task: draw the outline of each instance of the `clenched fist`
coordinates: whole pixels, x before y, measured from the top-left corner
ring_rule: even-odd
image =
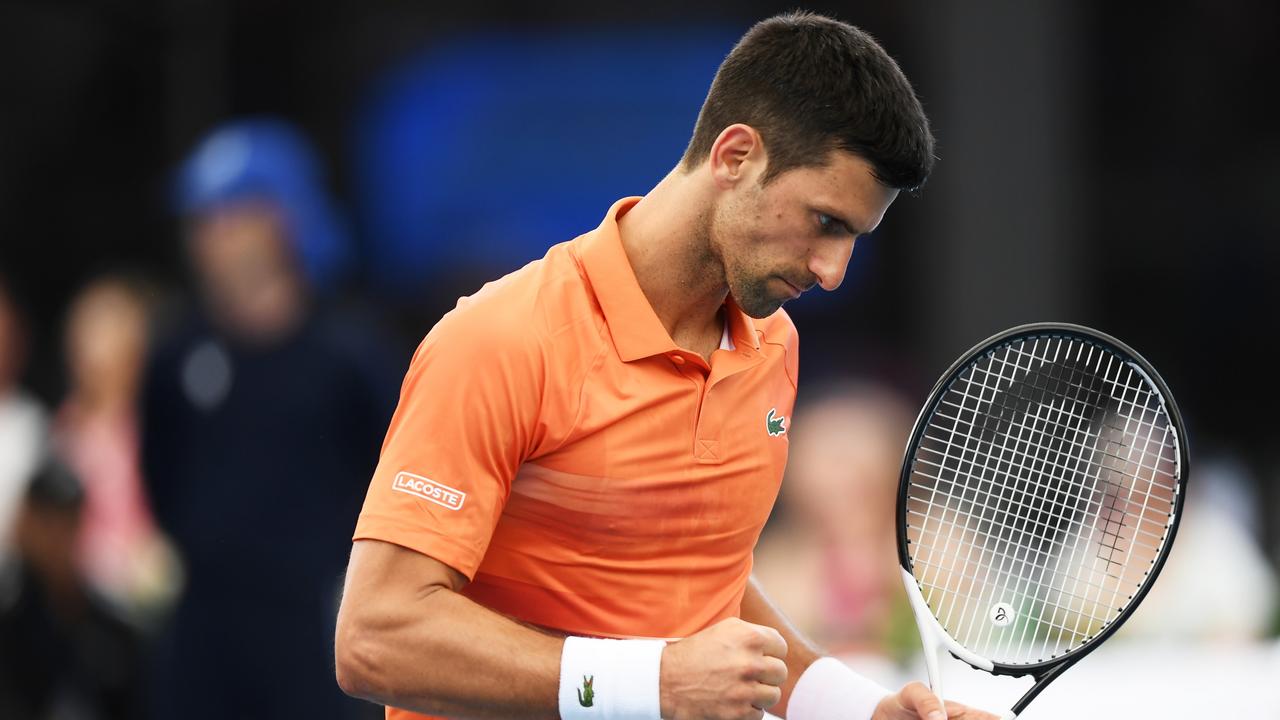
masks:
[[[668,720],[759,720],[766,709],[779,702],[788,671],[784,662],[787,650],[786,642],[775,629],[746,622],[737,618],[728,618],[680,641],[667,645],[662,654],[660,677],[660,704],[662,717]]]

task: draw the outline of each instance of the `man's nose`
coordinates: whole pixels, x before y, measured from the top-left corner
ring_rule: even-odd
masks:
[[[826,291],[832,291],[836,289],[842,284],[851,255],[854,243],[854,238],[837,241],[830,241],[819,244],[813,251],[810,256],[808,268],[817,279],[818,284]]]

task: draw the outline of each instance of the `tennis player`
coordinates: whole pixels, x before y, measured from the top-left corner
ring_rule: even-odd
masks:
[[[921,186],[933,166],[933,137],[907,78],[874,40],[854,27],[821,16],[797,12],[762,21],[743,37],[717,72],[685,156],[647,196],[616,201],[598,227],[462,300],[428,334],[412,359],[354,537],[336,641],[337,679],[345,692],[387,705],[387,717],[548,718],[618,720],[761,718],[765,709],[793,720],[946,718],[939,700],[919,682],[891,693],[823,654],[790,626],[751,577],[753,548],[774,503],[783,474],[797,380],[797,332],[780,305],[816,285],[830,291],[840,285],[856,238],[875,229],[899,192]],[[950,718],[995,718],[948,703]]]

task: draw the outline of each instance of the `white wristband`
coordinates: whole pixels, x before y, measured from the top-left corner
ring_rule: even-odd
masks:
[[[856,673],[837,659],[830,657],[823,657],[811,664],[799,677],[787,705],[787,720],[869,720],[882,699],[892,693],[887,689],[865,677]]]
[[[571,636],[566,638],[562,652],[559,691],[559,709],[562,720],[661,720],[659,684],[662,651],[666,644],[663,640],[623,640],[595,639]]]

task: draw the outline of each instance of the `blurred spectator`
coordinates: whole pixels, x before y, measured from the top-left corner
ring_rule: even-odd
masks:
[[[1262,551],[1258,536],[1258,504],[1255,481],[1241,462],[1228,456],[1207,455],[1204,460],[1194,460],[1182,519],[1167,563],[1143,603],[1118,633],[1120,637],[1203,642],[1226,645],[1244,645],[1268,636],[1280,596],[1276,573]]]
[[[0,716],[7,720],[97,720],[136,718],[140,712],[141,644],[139,632],[115,613],[111,605],[92,590],[81,575],[76,557],[84,497],[81,485],[68,468],[52,460],[45,463],[31,481],[16,521],[16,555],[0,568]]]
[[[28,481],[38,461],[43,446],[47,423],[45,412],[38,402],[18,387],[26,356],[26,332],[12,290],[0,276],[0,562],[10,550],[12,526]]]
[[[914,416],[902,398],[886,387],[862,382],[823,386],[802,396],[794,420],[786,479],[782,491],[782,516],[765,534],[756,550],[755,573],[789,618],[834,654],[875,656],[902,661],[918,650],[919,643],[897,562],[895,508],[902,455]]]
[[[181,213],[206,220],[217,220],[209,212],[219,207],[226,209],[234,205],[266,200],[266,210],[287,228],[289,253],[312,289],[327,291],[338,285],[346,272],[351,253],[345,230],[326,192],[320,163],[307,140],[289,123],[273,118],[242,119],[219,128],[200,144],[178,175],[175,200]]]
[[[152,615],[172,594],[176,574],[170,550],[156,529],[140,477],[137,418],[138,388],[148,340],[148,312],[141,291],[122,278],[106,277],[90,284],[73,300],[66,327],[64,344],[70,391],[55,416],[54,445],[84,483],[85,501],[78,553],[84,573],[94,587],[123,608]]]
[[[144,388],[144,471],[158,520],[180,548],[188,583],[159,649],[155,715],[164,718],[339,718],[361,710],[339,692],[333,676],[332,641],[339,576],[345,565],[350,536],[395,398],[399,373],[376,336],[350,317],[331,312],[312,294],[313,280],[332,280],[342,268],[329,264],[337,228],[321,226],[329,214],[303,217],[329,201],[315,196],[315,161],[299,133],[280,121],[247,121],[224,127],[199,146],[183,170],[179,202],[187,220],[186,245],[198,288],[201,308],[157,348],[148,368]],[[322,237],[320,251],[308,244]]]

